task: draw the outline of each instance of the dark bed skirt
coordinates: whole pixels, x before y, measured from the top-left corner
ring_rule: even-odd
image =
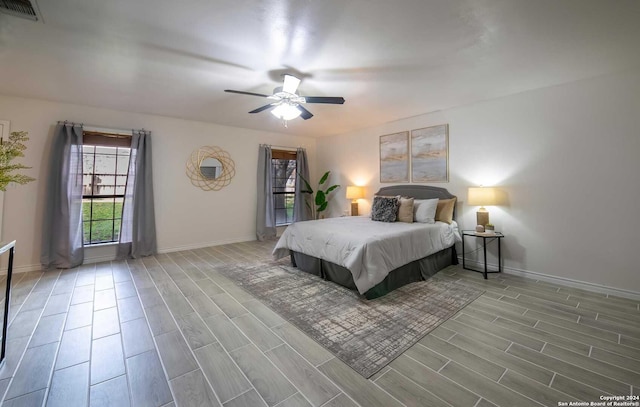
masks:
[[[458,264],[455,246],[449,248],[412,262],[391,271],[383,281],[364,293],[364,298],[371,299],[380,297],[400,287],[413,282],[425,280],[450,265]],[[331,281],[353,290],[357,290],[352,276],[349,270],[339,265],[294,251],[290,251],[292,265],[301,270],[320,277],[326,280]]]

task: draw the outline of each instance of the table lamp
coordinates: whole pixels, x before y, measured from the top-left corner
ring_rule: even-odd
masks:
[[[468,204],[474,206],[480,206],[480,208],[477,212],[477,225],[487,226],[485,225],[489,223],[489,213],[484,207],[485,205],[490,206],[496,204],[496,193],[495,188],[489,187],[469,187],[468,192]]]
[[[358,216],[358,204],[357,199],[364,199],[364,188],[359,186],[347,186],[346,194],[346,198],[352,200],[351,207],[351,216]]]

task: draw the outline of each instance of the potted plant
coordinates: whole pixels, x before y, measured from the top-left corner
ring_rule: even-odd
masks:
[[[23,174],[15,172],[19,170],[32,168],[18,163],[11,163],[14,158],[21,157],[25,157],[23,152],[28,147],[22,142],[29,141],[28,132],[25,131],[11,132],[8,140],[2,140],[0,137],[0,191],[5,191],[9,183],[14,182],[18,184],[25,184],[36,179]]]
[[[490,234],[495,234],[495,228],[493,224],[489,223],[487,223],[484,228],[485,228],[485,233]]]
[[[305,188],[300,192],[310,194],[314,201],[315,204],[313,208],[305,199],[306,206],[312,211],[312,216],[316,219],[320,218],[320,213],[327,209],[329,198],[329,194],[336,189],[340,187],[340,185],[333,185],[322,191],[322,187],[326,182],[331,172],[327,170],[321,178],[318,184],[318,190],[314,192],[309,183],[302,175],[298,174],[300,178],[303,181]]]

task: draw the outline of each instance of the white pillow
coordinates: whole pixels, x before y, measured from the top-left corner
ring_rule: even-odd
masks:
[[[436,211],[439,200],[438,197],[434,199],[421,200],[415,199],[414,202],[414,220],[417,222],[435,224],[435,219]]]

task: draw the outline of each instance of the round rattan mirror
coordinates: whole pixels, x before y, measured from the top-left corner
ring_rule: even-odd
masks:
[[[217,191],[228,185],[235,174],[235,165],[228,152],[227,152],[216,146],[204,146],[194,151],[187,162],[186,167],[186,174],[190,179],[192,184],[204,190],[211,191]]]

